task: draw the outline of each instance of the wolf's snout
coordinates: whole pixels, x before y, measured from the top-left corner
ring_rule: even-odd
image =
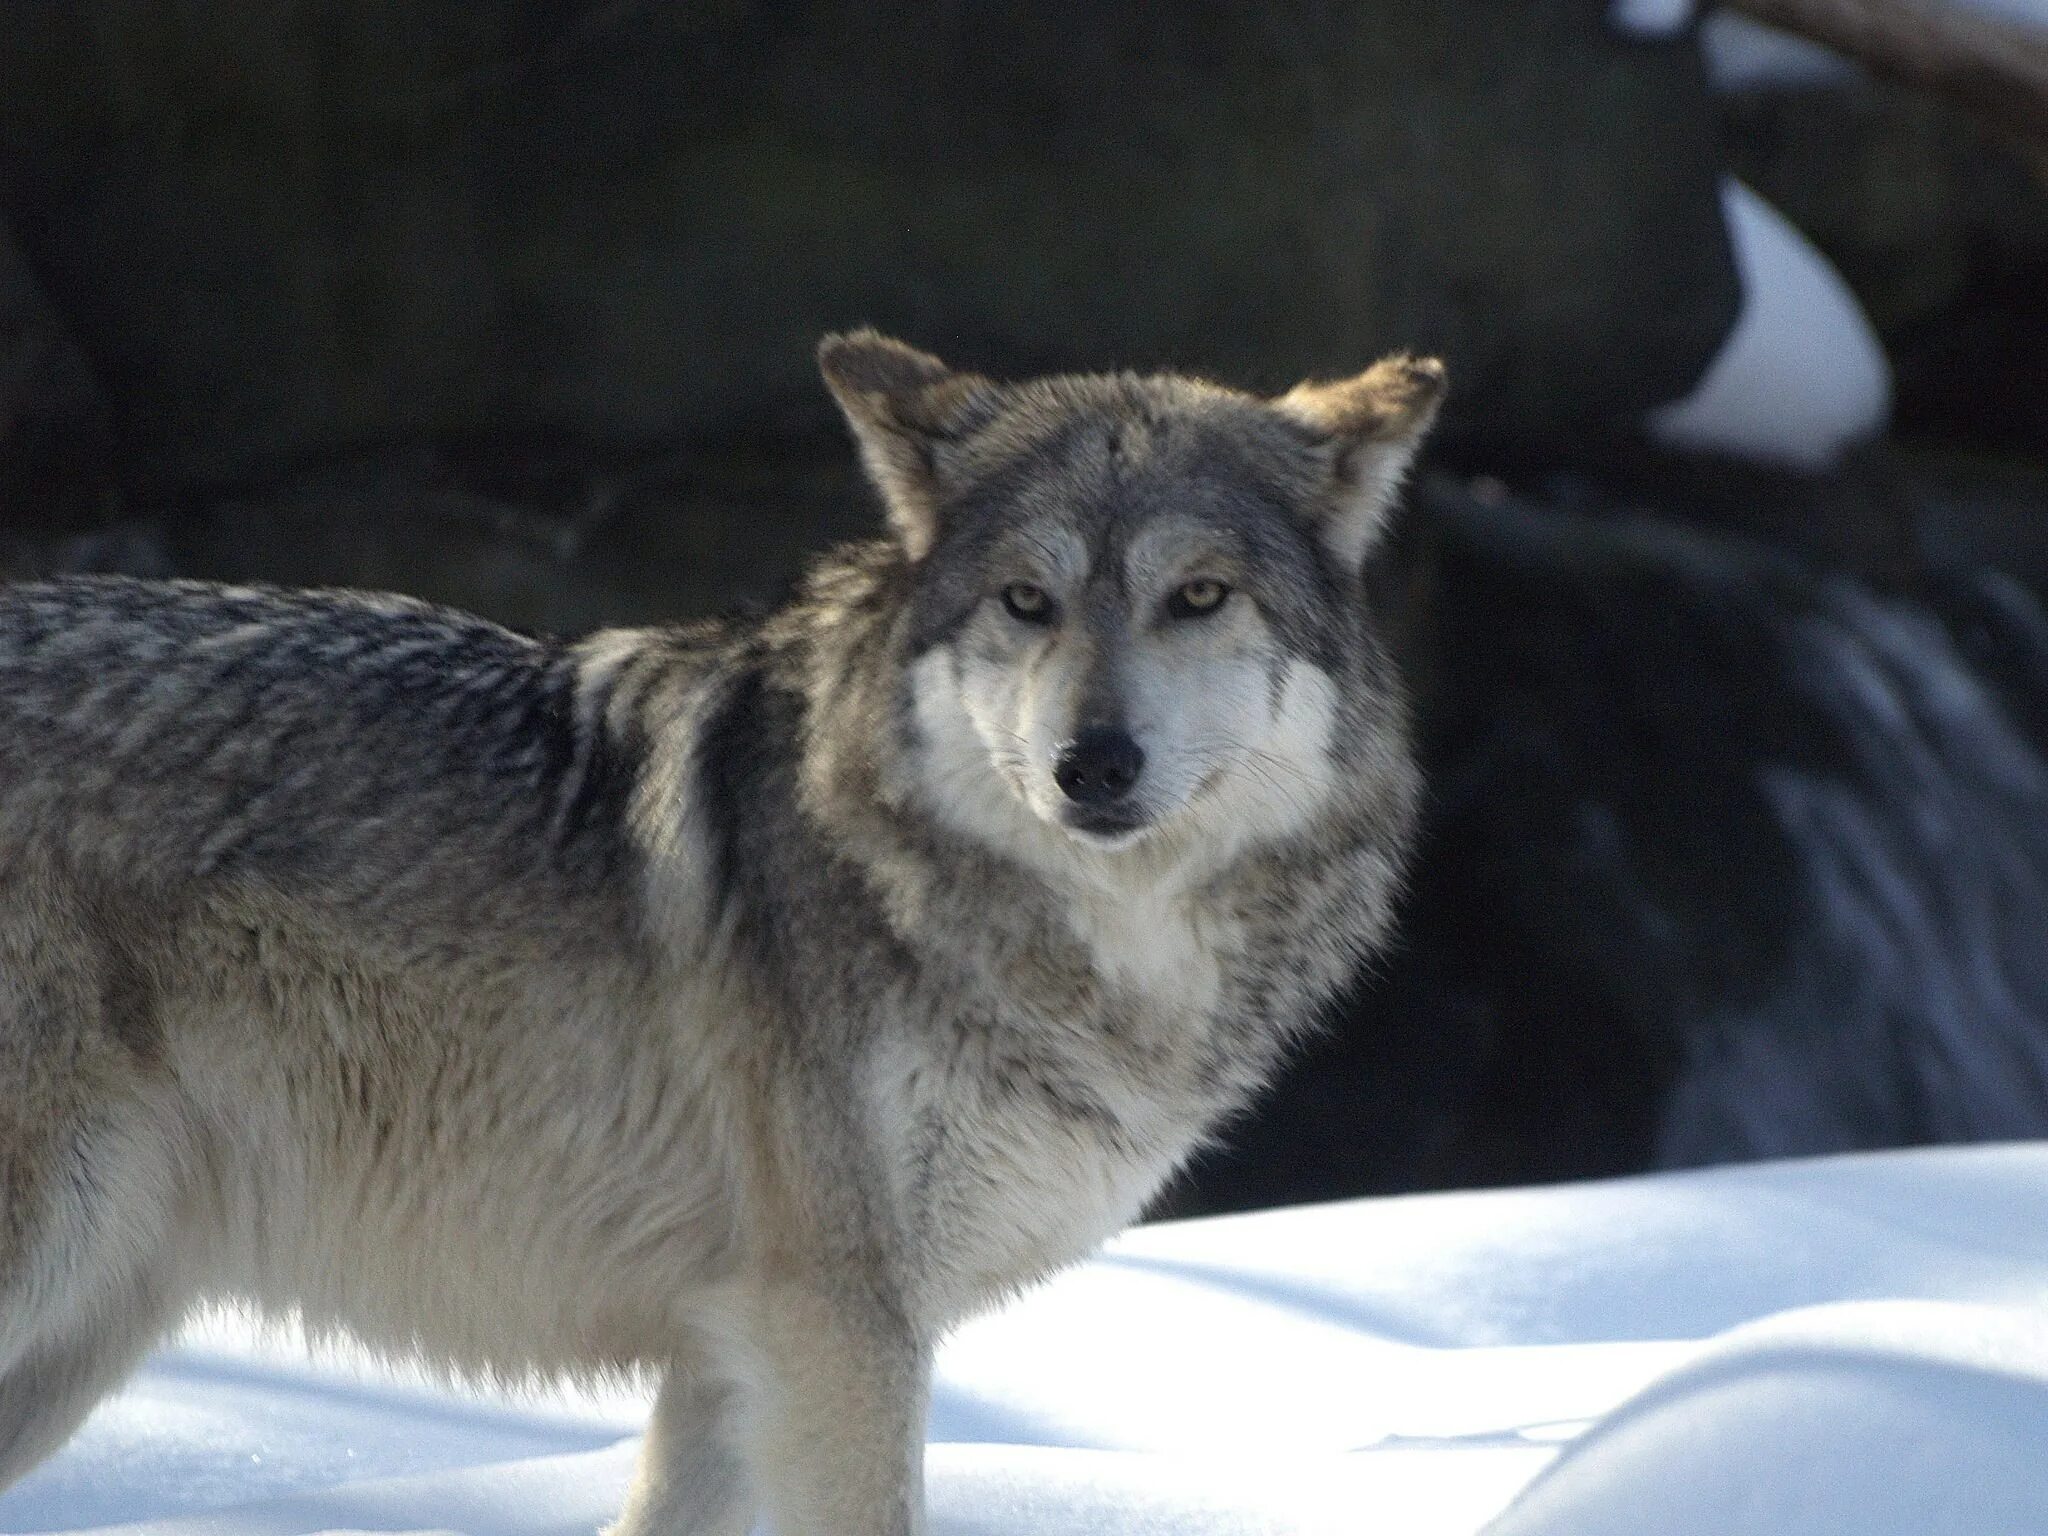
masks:
[[[1127,732],[1109,727],[1086,727],[1061,750],[1054,766],[1054,779],[1067,798],[1083,806],[1106,806],[1124,797],[1138,781],[1144,765],[1144,752]]]

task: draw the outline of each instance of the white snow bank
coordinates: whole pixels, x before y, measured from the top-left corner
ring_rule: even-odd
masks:
[[[1677,448],[1716,451],[1812,471],[1826,468],[1849,446],[1877,435],[1890,417],[1892,375],[1881,345],[1859,303],[1830,264],[1796,228],[1746,186],[1728,177],[1722,183],[1722,199],[1744,297],[1737,322],[1692,394],[1649,414],[1650,435]]]
[[[1571,1447],[1491,1529],[1491,1536],[1638,1536],[1647,1511],[1674,1511],[1658,1529],[1732,1536],[1971,1536],[2048,1531],[2048,1318],[2038,1304],[2025,1310],[1929,1302],[1853,1303],[1792,1313],[1735,1332],[1612,1414]]]
[[[1572,1186],[1348,1203],[1141,1229],[1010,1310],[962,1329],[942,1357],[928,1460],[935,1536],[1168,1532],[1208,1536],[1474,1536],[1602,1536],[1608,1532],[1981,1533],[2048,1529],[2048,1144],[1858,1156]],[[467,1536],[590,1536],[621,1499],[645,1400],[633,1391],[478,1404],[335,1361],[317,1365],[236,1327],[214,1327],[159,1358],[54,1461],[0,1499],[0,1532],[119,1530],[126,1536],[298,1536],[325,1531],[460,1532]]]

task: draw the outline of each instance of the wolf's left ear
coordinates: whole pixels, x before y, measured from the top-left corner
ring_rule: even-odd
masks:
[[[883,498],[889,521],[913,561],[923,558],[935,540],[942,445],[984,417],[995,386],[978,375],[957,373],[936,357],[866,328],[824,337],[817,351],[820,371],[854,434],[866,471]]]
[[[1336,481],[1321,530],[1327,546],[1346,568],[1356,568],[1384,525],[1388,511],[1402,479],[1435,418],[1446,388],[1446,371],[1441,361],[1402,354],[1384,358],[1357,376],[1339,382],[1301,385],[1274,401],[1275,407],[1327,440],[1333,450],[1332,470]]]

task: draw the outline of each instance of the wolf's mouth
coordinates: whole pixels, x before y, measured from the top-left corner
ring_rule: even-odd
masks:
[[[1152,825],[1152,818],[1143,811],[1133,808],[1117,808],[1068,806],[1062,816],[1064,827],[1090,841],[1112,847],[1126,846]]]

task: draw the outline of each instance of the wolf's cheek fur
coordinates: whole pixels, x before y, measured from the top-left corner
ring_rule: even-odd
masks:
[[[1052,723],[1060,713],[1058,696],[1064,677],[1044,643],[1023,646],[997,643],[963,647],[951,672],[960,707],[972,723],[990,766],[1006,789],[1035,814],[1049,819],[1056,810],[1057,790],[1049,774],[1059,738]]]
[[[1335,681],[1310,661],[1282,655],[1246,655],[1208,664],[1167,682],[1153,708],[1162,725],[1157,752],[1148,742],[1148,754],[1157,761],[1159,814],[1181,819],[1192,837],[1210,845],[1197,853],[1218,860],[1252,844],[1282,840],[1305,827],[1326,807],[1333,784],[1332,744],[1339,711]]]
[[[969,721],[982,749],[978,767],[993,791],[1008,795],[1015,806],[1053,827],[1059,826],[1063,798],[1051,773],[1060,746],[1074,734],[1086,669],[1078,648],[1062,636],[1031,632],[1019,636],[1015,623],[998,618],[971,626],[957,642],[930,654],[914,673],[913,689],[920,701],[920,713],[947,707],[942,694],[951,693],[950,709]],[[942,771],[967,780],[973,753],[962,754]]]
[[[909,676],[911,706],[917,732],[915,775],[939,818],[957,830],[993,844],[1005,844],[1036,823],[1027,800],[1030,765],[1026,748],[1006,723],[1006,711],[1015,705],[1005,694],[1017,686],[1016,674],[1008,675],[1009,690],[986,691],[969,680],[969,671],[986,672],[986,662],[971,663],[951,645],[932,649],[912,665]]]
[[[1300,832],[1325,810],[1335,788],[1336,765],[1332,752],[1340,710],[1338,684],[1326,671],[1305,659],[1292,656],[1272,673],[1263,738],[1245,753],[1231,789],[1236,800],[1229,813],[1253,836],[1276,840]]]

